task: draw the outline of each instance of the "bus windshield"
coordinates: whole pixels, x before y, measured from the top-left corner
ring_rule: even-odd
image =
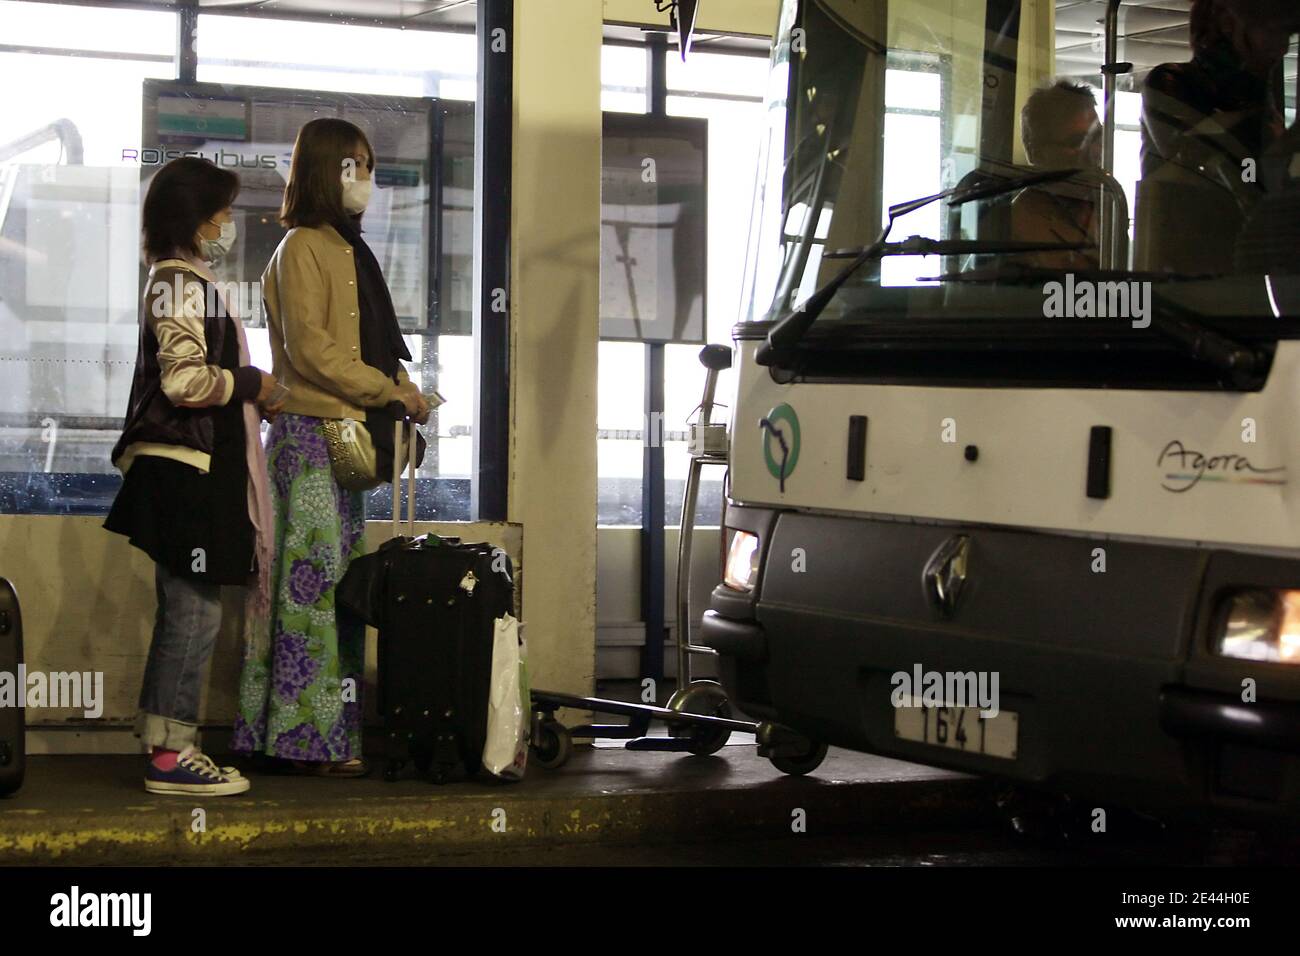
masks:
[[[1290,276],[1300,273],[1300,128],[1296,121],[1296,35],[1300,20],[1294,0],[1203,0],[1150,4],[1038,0],[784,0],[767,95],[767,117],[751,227],[741,321],[775,324],[814,303],[819,336],[864,327],[908,326],[932,335],[961,335],[996,322],[1030,322],[1041,332],[1055,320],[1118,320],[1140,330],[1164,304],[1228,330],[1293,337],[1296,314]]]

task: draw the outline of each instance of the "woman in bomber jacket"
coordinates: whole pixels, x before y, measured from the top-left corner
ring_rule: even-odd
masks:
[[[138,351],[124,429],[111,457],[125,477],[104,527],[127,537],[154,560],[158,609],[140,697],[136,732],[151,749],[145,777],[146,791],[157,793],[223,795],[247,792],[250,782],[232,767],[217,767],[197,746],[197,719],[202,684],[221,621],[221,585],[252,585],[246,593],[252,609],[269,603],[271,555],[270,506],[257,406],[270,400],[277,384],[271,375],[251,365],[242,325],[229,311],[208,265],[228,252],[236,236],[230,210],[240,185],[237,176],[201,158],[181,158],[168,163],[152,179],[143,206],[144,253],[150,268],[144,292]],[[263,408],[273,418],[276,407]]]

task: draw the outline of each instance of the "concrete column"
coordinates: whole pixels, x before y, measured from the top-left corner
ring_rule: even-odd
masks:
[[[511,260],[511,429],[509,519],[523,524],[523,610],[534,686],[586,694],[593,688],[595,647],[597,342],[598,336],[601,145],[600,64],[602,0],[567,0],[545,4],[527,0],[515,4],[512,255]]]

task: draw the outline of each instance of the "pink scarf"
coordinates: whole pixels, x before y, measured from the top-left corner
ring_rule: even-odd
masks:
[[[269,626],[272,585],[272,566],[274,558],[274,523],[265,453],[261,440],[261,419],[255,402],[245,401],[243,407],[247,470],[248,474],[247,497],[248,513],[255,532],[255,545],[258,571],[255,585],[249,588],[246,597],[246,611],[250,616],[249,627]],[[240,366],[248,366],[251,360],[245,330],[239,316],[222,295],[222,301],[237,330]],[[210,282],[217,280],[205,261],[190,256],[178,256],[194,267],[197,272]]]

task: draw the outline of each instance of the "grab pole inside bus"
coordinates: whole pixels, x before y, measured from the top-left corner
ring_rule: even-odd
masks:
[[[1119,20],[1123,0],[1108,0],[1104,29],[1104,46],[1105,60],[1102,66],[1104,96],[1103,119],[1103,170],[1108,178],[1113,176],[1115,161],[1115,142],[1117,121],[1116,110],[1117,81],[1119,76],[1132,73],[1133,63],[1118,61]],[[1101,218],[1101,251],[1103,268],[1127,268],[1128,262],[1115,262],[1115,230],[1119,228],[1127,229],[1127,222],[1119,224],[1116,207],[1107,194],[1106,184],[1102,183],[1099,207]]]

